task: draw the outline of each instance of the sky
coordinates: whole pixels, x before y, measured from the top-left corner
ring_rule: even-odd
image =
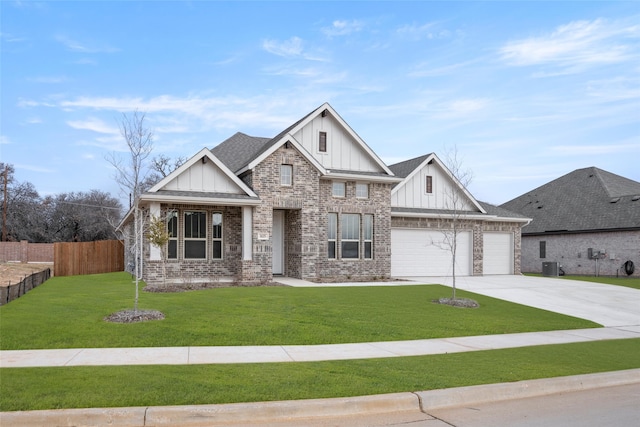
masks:
[[[154,133],[154,155],[189,158],[205,147],[212,148],[238,131],[254,136],[272,137],[327,101],[385,163],[391,164],[433,152],[443,159],[447,152],[457,151],[460,165],[474,174],[469,190],[479,200],[499,205],[576,169],[594,166],[640,182],[640,2],[412,1],[231,2],[213,1],[0,1],[0,6],[0,161],[14,165],[16,181],[32,183],[41,196],[98,189],[122,198],[107,156],[127,154],[119,128],[123,115],[138,111],[146,114],[146,124]]]

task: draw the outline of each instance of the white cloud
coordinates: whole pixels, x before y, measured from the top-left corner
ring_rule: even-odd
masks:
[[[93,117],[83,121],[68,121],[67,124],[73,128],[83,130],[88,130],[93,131],[99,133],[108,134],[112,135],[115,134],[119,135],[121,133],[117,127],[110,126],[98,118]]]
[[[437,28],[439,23],[433,22],[423,24],[421,25],[411,24],[403,25],[396,30],[396,33],[402,37],[417,41],[417,40],[428,39],[442,39],[451,37],[452,33],[449,30]]]
[[[68,50],[81,53],[111,53],[118,52],[120,49],[107,45],[103,45],[80,42],[69,37],[64,35],[56,35],[55,40],[64,45]]]
[[[328,37],[341,36],[349,35],[350,34],[361,31],[364,27],[364,22],[357,20],[334,20],[331,26],[322,28],[322,32]]]
[[[551,150],[555,153],[562,155],[583,156],[605,155],[609,155],[618,153],[622,154],[627,153],[638,153],[638,143],[620,144],[612,144],[590,145],[560,145],[551,147]]]
[[[628,39],[640,37],[640,25],[630,25],[623,22],[609,22],[603,19],[599,19],[592,21],[576,21],[560,26],[550,34],[507,42],[499,51],[502,59],[511,65],[518,66],[545,65],[555,65],[561,68],[560,72],[549,73],[548,75],[574,73],[578,72],[587,67],[599,64],[617,63],[625,61],[633,57],[633,48],[629,44]],[[537,76],[544,76],[548,74],[543,73]]]
[[[26,79],[30,82],[36,83],[51,84],[55,84],[62,83],[68,80],[67,79],[67,78],[63,76],[40,76],[36,77],[30,77]]]
[[[10,139],[6,136],[4,135],[0,135],[0,145],[6,145],[11,144],[11,143]]]
[[[287,40],[280,42],[273,40],[264,40],[262,46],[267,52],[280,56],[286,57],[290,57],[301,56],[303,52],[303,42],[301,38],[295,36]]]

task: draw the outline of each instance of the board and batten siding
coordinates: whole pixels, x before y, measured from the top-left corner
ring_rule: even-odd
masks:
[[[392,207],[401,207],[421,209],[451,209],[451,190],[454,184],[449,177],[436,163],[426,165],[412,177],[406,181],[394,191],[392,192],[391,203]],[[461,200],[462,206],[457,206],[457,210],[474,211],[478,209],[467,200]],[[433,191],[429,195],[426,191],[426,176],[432,176]],[[462,199],[467,197],[461,193]]]
[[[325,168],[331,170],[345,170],[363,172],[383,172],[382,168],[375,161],[347,131],[333,118],[329,114],[325,117],[318,116],[297,132],[292,136]],[[327,152],[320,152],[318,149],[319,133],[322,131],[327,133]]]
[[[211,192],[237,194],[243,194],[243,191],[226,174],[210,161],[205,163],[197,162],[165,186],[163,190]]]

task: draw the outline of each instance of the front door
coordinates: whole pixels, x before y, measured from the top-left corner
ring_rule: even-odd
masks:
[[[272,271],[274,275],[280,275],[284,274],[284,239],[285,211],[281,210],[273,210],[273,216],[272,241],[273,245],[272,254]]]

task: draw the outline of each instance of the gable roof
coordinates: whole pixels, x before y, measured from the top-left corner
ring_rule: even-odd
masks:
[[[534,219],[523,230],[523,234],[557,233],[632,229],[640,229],[640,183],[595,167],[590,167],[576,170],[499,206]]]
[[[333,175],[346,176],[350,175],[352,171],[328,171],[292,136],[298,131],[319,115],[331,114],[345,130],[385,173],[370,173],[372,178],[392,177],[393,173],[387,166],[336,112],[327,102],[307,114],[272,138],[253,137],[239,132],[212,149],[213,153],[221,159],[235,174],[241,174],[246,171],[252,169],[280,147],[287,142],[291,142],[302,155],[324,175]]]
[[[392,195],[396,192],[424,168],[427,164],[436,163],[452,181],[454,185],[458,187],[471,203],[480,213],[485,214],[487,213],[484,208],[451,172],[447,166],[441,161],[435,153],[431,153],[426,155],[425,155],[389,166],[393,173],[403,178],[401,182],[395,185],[392,190]]]
[[[207,148],[204,148],[178,168],[161,180],[145,193],[140,196],[141,201],[164,200],[177,200],[185,198],[194,199],[205,197],[212,199],[212,201],[219,202],[223,199],[229,199],[229,201],[252,201],[254,204],[258,202],[258,196],[241,180],[219,159]],[[226,179],[232,182],[232,188],[237,188],[237,192],[221,191],[215,188],[210,191],[182,191],[170,190],[165,188],[193,166],[200,161],[204,162],[209,161],[215,165]]]

